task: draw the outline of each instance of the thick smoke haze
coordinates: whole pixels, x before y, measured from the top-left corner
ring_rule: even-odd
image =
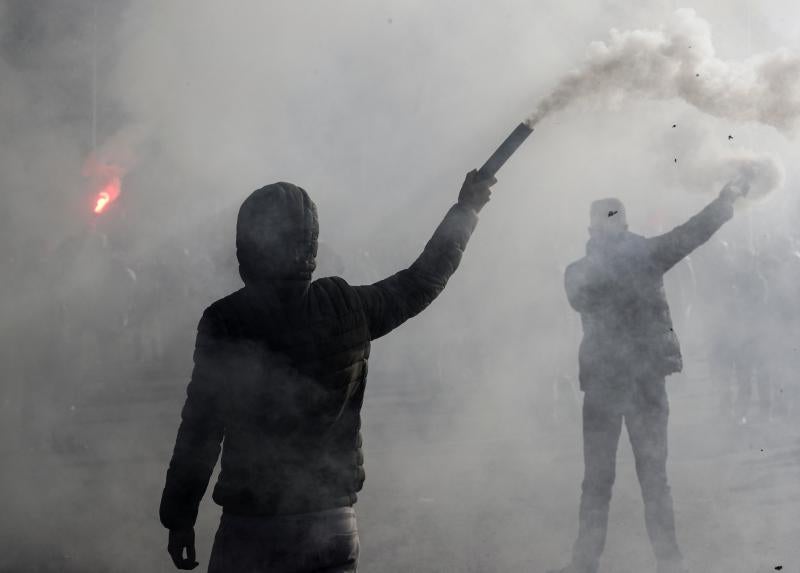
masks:
[[[665,165],[658,171],[666,178],[675,177],[685,191],[692,193],[706,194],[710,191],[718,189],[730,181],[746,181],[749,185],[748,201],[765,199],[768,194],[783,186],[785,179],[785,169],[780,159],[769,153],[756,153],[743,146],[732,146],[726,134],[722,136],[707,124],[695,122],[695,118],[688,118],[666,132],[659,144],[658,152],[676,154],[672,165]],[[679,161],[679,169],[676,169],[675,158]]]
[[[281,179],[304,187],[318,205],[321,231],[318,276],[340,274],[353,285],[379,280],[412,263],[457,195],[466,172],[479,166],[538,99],[547,118],[503,168],[456,276],[428,310],[373,346],[364,412],[366,484],[358,504],[363,571],[541,571],[566,564],[576,531],[582,467],[577,355],[582,328],[564,293],[564,267],[584,255],[591,200],[614,196],[625,202],[630,230],[648,236],[667,231],[698,211],[730,180],[751,172],[755,200],[740,203],[736,217],[713,239],[667,275],[667,294],[684,351],[685,372],[670,378],[670,470],[681,544],[692,571],[737,572],[798,571],[800,440],[796,300],[799,150],[791,135],[797,121],[800,5],[793,1],[690,2],[677,12],[674,2],[511,0],[242,2],[128,0],[0,0],[0,273],[0,334],[3,369],[0,400],[0,572],[172,572],[156,511],[190,372],[196,325],[205,306],[240,287],[234,250],[235,211],[252,190]],[[603,573],[653,570],[630,447],[622,438]],[[735,375],[716,376],[718,337],[745,330],[760,340],[757,367],[770,372],[768,415],[758,422],[760,391],[755,383],[746,424],[731,418],[720,405]],[[197,524],[199,570],[205,569],[220,510],[206,495]],[[97,194],[119,177],[119,195],[96,215]]]
[[[751,121],[771,126],[791,134],[800,119],[800,57],[785,49],[751,56],[740,62],[725,61],[717,56],[712,40],[710,24],[690,9],[681,9],[671,16],[667,25],[657,30],[650,29],[621,31],[612,28],[609,42],[596,41],[590,45],[586,61],[580,69],[565,77],[551,94],[543,100],[528,121],[533,126],[549,114],[562,109],[576,99],[587,96],[628,94],[658,99],[679,98],[708,114],[737,121]]]
[[[771,126],[788,135],[794,134],[800,115],[800,57],[784,48],[770,53],[754,55],[740,62],[730,62],[718,58],[712,40],[710,24],[691,9],[682,9],[674,13],[664,27],[656,30],[649,29],[621,31],[612,28],[609,42],[595,41],[590,45],[586,60],[579,68],[562,79],[552,93],[542,100],[537,109],[525,122],[532,127],[551,114],[580,99],[639,97],[663,100],[680,99],[706,114],[739,122],[754,122]],[[782,168],[776,158],[763,154],[744,155],[740,150],[737,156],[723,159],[710,157],[694,158],[701,173],[696,177],[708,180],[709,170],[719,168],[712,183],[739,177],[751,185],[754,196],[761,196],[776,189],[783,181]]]

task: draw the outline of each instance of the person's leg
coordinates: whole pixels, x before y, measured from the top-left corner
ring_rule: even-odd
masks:
[[[307,573],[355,573],[357,569],[359,542],[355,512],[351,506],[305,514],[270,517],[223,515],[213,546],[208,573],[294,573],[300,571]]]
[[[609,401],[609,395],[601,392],[587,392],[584,397],[583,414],[584,459],[585,469],[579,513],[579,532],[573,551],[573,569],[581,573],[594,573],[605,545],[610,501],[615,477],[616,453],[622,425],[622,415]]]
[[[676,539],[673,502],[667,478],[666,465],[668,450],[667,432],[669,409],[664,378],[640,380],[631,410],[626,416],[626,423],[635,459],[636,469],[644,501],[646,528],[656,557],[662,568],[664,563],[678,564],[683,561]]]
[[[308,531],[308,536],[309,543],[305,555],[309,563],[303,570],[312,573],[356,573],[360,547],[355,510],[351,507],[347,507],[323,512],[315,519]]]
[[[265,548],[259,541],[258,521],[254,518],[223,514],[213,544],[209,561],[208,573],[228,573],[235,571],[245,573],[256,573],[260,571],[260,560],[264,553],[270,553],[269,549]],[[265,540],[270,543],[276,540]]]
[[[319,569],[315,569],[312,573],[357,573],[357,562],[353,561],[352,563],[342,565],[338,565],[330,568]]]

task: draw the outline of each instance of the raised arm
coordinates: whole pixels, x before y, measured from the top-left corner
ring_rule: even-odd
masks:
[[[709,240],[718,229],[734,215],[733,205],[736,199],[746,194],[748,188],[732,184],[728,184],[723,188],[718,197],[698,213],[683,224],[664,234],[648,239],[653,261],[665,272],[671,268],[697,248]]]
[[[411,266],[389,277],[371,285],[355,287],[366,314],[372,339],[381,337],[420,312],[430,304],[446,286],[448,280],[458,267],[465,248],[478,220],[477,214],[490,198],[490,188],[496,179],[480,181],[476,172],[472,171],[467,176],[459,194],[458,202],[448,212],[428,242],[422,253]]]
[[[194,357],[194,366],[191,379],[187,389],[187,397],[181,415],[182,419],[178,432],[175,447],[168,471],[160,505],[160,518],[163,525],[170,530],[169,551],[177,567],[181,569],[192,569],[197,566],[194,554],[194,526],[200,502],[205,492],[220,452],[220,446],[224,433],[219,392],[224,371],[223,351],[218,329],[208,309],[199,322]],[[187,549],[187,557],[183,559],[183,549]]]

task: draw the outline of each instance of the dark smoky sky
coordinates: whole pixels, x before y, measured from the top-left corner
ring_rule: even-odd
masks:
[[[3,338],[28,349],[47,348],[48,323],[37,312],[51,296],[30,268],[60,260],[64,245],[94,228],[105,234],[115,254],[144,284],[147,264],[171,265],[169,301],[153,286],[146,302],[172,320],[162,337],[193,331],[203,305],[238,285],[233,255],[235,210],[250,191],[278,179],[305,187],[319,206],[324,273],[336,268],[353,283],[380,278],[412,262],[456,196],[466,171],[476,168],[567,72],[580,64],[591,41],[608,39],[609,29],[658,28],[678,7],[690,7],[710,22],[718,57],[733,60],[783,47],[800,52],[800,4],[793,0],[674,1],[480,0],[315,0],[288,2],[193,0],[0,0],[0,272],[9,278],[0,293]],[[707,117],[681,102],[631,99],[581,102],[545,120],[502,171],[457,275],[430,310],[375,346],[365,413],[368,481],[359,509],[363,515],[366,570],[378,570],[378,554],[440,556],[455,571],[520,570],[529,549],[557,560],[574,533],[580,470],[577,425],[570,422],[534,433],[531,428],[548,415],[551,377],[575,375],[580,325],[563,294],[563,268],[583,254],[590,200],[616,195],[626,203],[630,229],[650,236],[680,223],[716,195],[717,165],[742,152],[768,153],[784,164],[785,186],[765,199],[743,205],[720,237],[750,245],[795,231],[800,153],[797,141],[766,127]],[[90,480],[60,473],[60,488],[19,479],[14,515],[47,515],[46,503],[60,498],[56,532],[44,542],[41,527],[20,528],[33,551],[64,531],[73,555],[102,555],[100,571],[159,570],[165,539],[153,513],[162,479],[180,404],[169,410],[170,427],[134,422],[132,433],[163,442],[144,475],[114,464]],[[99,218],[91,214],[97,189],[83,173],[91,153],[125,169],[120,198]],[[25,393],[19,355],[5,351],[5,403],[9,413]],[[708,481],[707,465],[679,465],[676,491],[686,494]],[[736,522],[728,548],[769,537],[776,530]],[[694,538],[728,515],[687,511]],[[150,415],[137,405],[108,407],[109,436],[121,418]],[[86,483],[105,490],[96,521],[80,499]],[[206,498],[198,532],[204,557],[216,513]],[[176,388],[185,386],[192,348],[178,345]],[[689,366],[702,362],[698,357],[700,330],[684,336]],[[527,494],[543,509],[535,518],[514,513]],[[532,458],[517,448],[546,448],[566,443],[560,452]],[[502,555],[498,567],[482,566],[471,541],[488,555]],[[141,449],[133,438],[109,446],[114,455]],[[424,540],[395,537],[415,526],[427,534]],[[698,544],[689,550],[713,563],[713,551]],[[181,293],[190,287],[198,304],[181,307]],[[58,360],[51,359],[46,377],[58,380]],[[734,499],[721,494],[712,501],[722,508]],[[493,522],[492,504],[508,514]],[[680,433],[677,451],[693,442]],[[479,565],[460,566],[466,554]]]

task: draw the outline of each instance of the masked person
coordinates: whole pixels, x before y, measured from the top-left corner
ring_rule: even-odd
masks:
[[[194,526],[200,504],[221,449],[221,469],[212,499],[224,508],[210,558],[210,573],[356,572],[359,544],[353,505],[364,481],[360,412],[363,401],[371,341],[385,335],[427,307],[443,289],[457,267],[495,180],[482,181],[474,170],[468,174],[457,199],[413,265],[375,284],[355,287],[336,277],[311,280],[317,251],[318,224],[316,207],[303,188],[280,182],[255,191],[244,202],[238,214],[236,242],[239,271],[245,287],[207,307],[199,323],[192,375],[160,506],[161,523],[169,530],[168,551],[179,570],[195,568]]]
[[[628,231],[624,206],[617,198],[593,201],[590,211],[590,236],[585,257],[571,264],[565,271],[565,287],[570,304],[581,316],[583,335],[579,355],[580,386],[584,393],[583,426],[585,472],[579,514],[579,531],[571,563],[559,573],[595,573],[605,544],[610,500],[615,476],[616,452],[624,420],[634,452],[636,469],[644,499],[646,528],[657,560],[659,573],[685,572],[675,533],[673,504],[666,475],[668,402],[664,377],[682,370],[682,358],[664,291],[663,275],[712,236],[733,214],[733,202],[747,191],[746,184],[731,185],[721,191],[719,197],[684,224],[660,236],[645,238]]]

